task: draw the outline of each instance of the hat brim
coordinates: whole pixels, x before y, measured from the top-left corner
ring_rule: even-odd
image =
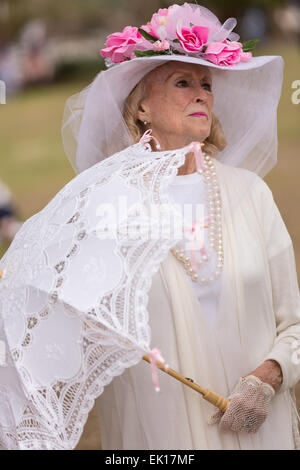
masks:
[[[218,158],[223,162],[235,166],[243,165],[263,176],[275,165],[277,157],[277,108],[281,93],[284,62],[282,56],[263,56],[253,57],[247,62],[241,62],[233,66],[219,66],[201,58],[176,54],[136,58],[113,66],[99,73],[83,95],[69,106],[71,112],[76,107],[76,116],[73,121],[68,122],[68,127],[74,129],[80,126],[76,159],[76,165],[81,171],[102,159],[125,148],[132,139],[122,115],[126,98],[143,77],[153,69],[165,63],[172,61],[195,64],[208,67],[212,74],[212,90],[214,94],[213,112],[218,117],[227,141],[227,147],[219,153]]]
[[[134,67],[138,67],[138,64],[145,66],[145,62],[150,64],[151,63],[158,65],[169,61],[177,61],[197,64],[205,66],[223,70],[249,70],[254,69],[260,67],[273,60],[277,59],[282,56],[261,56],[253,57],[248,61],[242,61],[234,65],[218,65],[214,63],[199,57],[188,56],[188,55],[173,54],[171,55],[160,55],[136,58],[131,60],[122,62],[122,63],[113,65],[111,69],[117,68]]]
[[[208,67],[213,71],[215,70],[223,71],[227,74],[231,72],[253,71],[260,68],[264,68],[273,62],[282,62],[281,66],[283,67],[283,60],[281,56],[262,56],[252,57],[250,61],[246,62],[241,62],[232,66],[220,66],[201,58],[184,55],[174,54],[172,55],[167,55],[144,57],[129,60],[113,66],[104,71],[100,72],[98,75],[104,74],[106,79],[112,86],[118,105],[122,107],[124,101],[130,92],[143,77],[145,75],[155,68],[165,63],[172,61],[176,61],[186,63],[196,64]],[[122,86],[119,85],[122,81]]]

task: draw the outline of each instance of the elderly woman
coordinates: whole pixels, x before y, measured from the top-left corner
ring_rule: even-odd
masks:
[[[282,80],[282,61],[279,56],[255,57],[237,41],[231,18],[222,25],[210,11],[197,5],[186,4],[161,10],[142,28],[125,27],[123,32],[110,35],[101,53],[106,57],[107,70],[99,74],[91,85],[68,101],[63,126],[64,147],[78,175],[64,187],[46,207],[24,224],[0,263],[2,274],[0,286],[0,356],[0,446],[13,449],[74,449],[96,399],[103,449],[300,449],[294,388],[299,379],[300,304],[293,245],[270,190],[262,178],[275,165],[277,152],[276,115]],[[157,347],[172,369],[230,400],[226,411],[218,410],[195,391],[164,373],[159,373],[160,393],[152,389],[150,367],[142,358],[148,353],[152,361],[159,357]]]

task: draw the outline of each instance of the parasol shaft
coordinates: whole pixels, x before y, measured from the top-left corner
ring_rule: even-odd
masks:
[[[208,401],[218,408],[222,411],[225,412],[229,404],[229,400],[226,398],[209,389],[205,389],[191,380],[191,379],[185,377],[171,368],[165,369],[164,364],[159,361],[154,361],[159,369],[175,378],[196,391],[202,394],[204,399]],[[149,363],[151,363],[150,359],[148,355],[143,355],[143,359]]]

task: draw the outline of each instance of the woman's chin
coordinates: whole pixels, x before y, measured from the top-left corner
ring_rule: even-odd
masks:
[[[210,128],[209,130],[205,129],[199,129],[199,125],[198,127],[194,126],[191,130],[191,128],[187,129],[185,133],[186,139],[187,140],[189,140],[189,142],[195,141],[199,141],[201,142],[205,140],[209,135],[210,133]]]

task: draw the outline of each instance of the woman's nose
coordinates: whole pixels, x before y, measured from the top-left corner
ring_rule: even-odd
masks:
[[[200,89],[202,90],[198,90],[196,95],[195,96],[195,100],[197,103],[200,102],[205,102],[207,99],[207,95],[205,91],[206,90]]]

